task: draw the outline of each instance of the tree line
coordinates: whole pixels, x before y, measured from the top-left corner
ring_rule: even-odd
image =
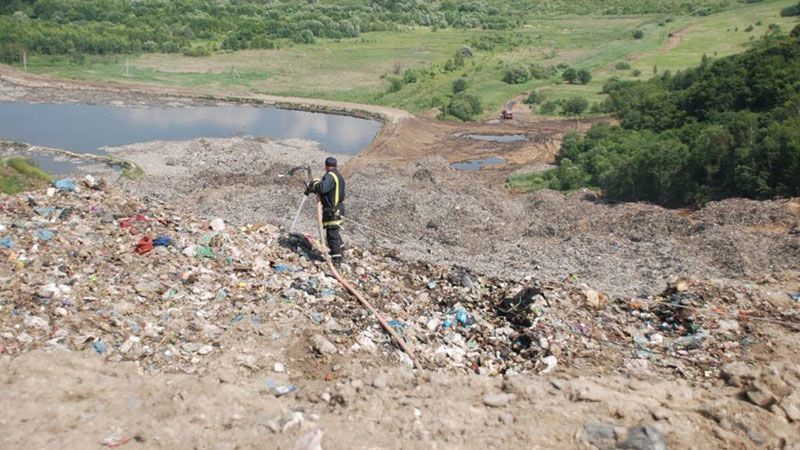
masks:
[[[619,126],[595,125],[583,137],[574,132],[566,137],[560,150],[558,168],[537,176],[537,184],[567,190],[588,187],[601,188],[611,198],[622,200],[644,200],[669,205],[690,205],[735,196],[759,199],[800,195],[800,26],[796,26],[788,36],[776,30],[753,44],[743,53],[713,60],[705,57],[699,67],[676,74],[665,73],[648,81],[611,81],[604,88],[609,95],[605,108],[613,112],[620,122]]]
[[[0,58],[6,62],[17,61],[21,51],[51,55],[82,53],[98,54],[152,52],[179,52],[194,46],[204,46],[213,50],[222,49],[273,48],[278,40],[307,44],[318,38],[332,39],[357,37],[363,32],[396,30],[400,25],[469,28],[500,30],[517,27],[521,22],[519,15],[511,14],[509,9],[515,2],[499,0],[484,2],[423,2],[411,0],[342,0],[331,2],[288,0],[269,2],[258,0],[138,0],[10,0],[0,5]]]

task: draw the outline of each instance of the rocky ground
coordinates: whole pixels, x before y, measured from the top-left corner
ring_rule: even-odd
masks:
[[[185,212],[184,204],[173,205],[90,180],[72,185],[0,199],[0,300],[0,363],[3,380],[0,448],[48,447],[279,448],[564,448],[796,448],[800,421],[800,372],[795,344],[800,305],[787,294],[798,288],[795,272],[777,272],[753,287],[721,280],[681,279],[656,296],[608,296],[576,279],[564,282],[496,276],[449,264],[429,264],[380,245],[352,247],[344,272],[406,340],[423,368],[414,370],[370,316],[327,275],[308,237],[288,234],[269,224],[226,221]]]

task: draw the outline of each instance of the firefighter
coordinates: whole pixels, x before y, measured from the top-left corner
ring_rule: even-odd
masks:
[[[337,170],[337,159],[329,156],[325,161],[325,175],[319,180],[314,180],[306,186],[305,195],[314,193],[319,195],[323,208],[323,227],[326,231],[326,240],[333,263],[338,266],[342,260],[342,241],[340,233],[342,218],[345,213],[345,180]]]

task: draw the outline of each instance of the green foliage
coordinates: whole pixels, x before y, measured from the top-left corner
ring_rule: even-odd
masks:
[[[633,38],[638,40],[643,38],[644,37],[644,33],[642,30],[638,29],[633,32]]]
[[[623,200],[645,200],[671,205],[695,204],[733,196],[763,198],[800,195],[800,47],[796,37],[769,35],[741,54],[715,60],[705,59],[699,67],[674,75],[665,73],[646,82],[609,81],[603,88],[610,94],[605,106],[615,111],[621,126],[596,125],[582,138],[573,134],[565,138],[559,156],[562,167],[547,176],[548,185],[562,189],[590,186],[600,187],[612,198]],[[567,102],[563,107],[565,111],[573,107]]]
[[[556,110],[558,106],[557,102],[552,101],[548,101],[541,105],[539,112],[544,115],[549,115],[553,114]]]
[[[591,81],[592,77],[591,72],[585,69],[581,69],[577,71],[577,82],[584,85],[589,83]]]
[[[479,98],[473,95],[464,92],[454,95],[446,109],[446,113],[464,121],[468,121],[482,113],[482,106]]]
[[[748,32],[752,32],[754,28],[753,25],[748,25],[750,26],[746,27],[744,31],[750,33]]]
[[[557,73],[557,69],[551,65],[546,67],[538,64],[531,64],[529,67],[530,76],[534,79],[546,79],[555,76]]]
[[[545,101],[546,97],[542,92],[533,91],[522,101],[526,104],[533,105],[539,104]]]
[[[573,96],[566,100],[563,104],[561,113],[566,116],[578,116],[582,114],[588,107],[588,101],[582,97],[577,96]]]
[[[575,84],[578,80],[578,71],[572,67],[568,67],[563,71],[562,76],[563,80],[571,84]]]
[[[629,63],[625,61],[622,61],[615,64],[615,69],[620,70],[627,70],[631,69],[631,67]]]
[[[403,82],[407,84],[417,83],[418,79],[418,74],[416,70],[412,69],[406,69],[403,74]]]
[[[0,161],[0,192],[11,195],[25,191],[40,188],[52,182],[52,177],[37,167],[34,162],[22,158],[14,157],[4,161]]]
[[[789,6],[782,9],[780,13],[781,17],[785,17],[800,16],[800,3],[796,4],[798,5]]]
[[[468,80],[465,78],[458,78],[452,81],[452,93],[457,94],[466,90],[468,85]]]
[[[639,69],[634,69],[631,74],[632,74],[633,77],[637,77],[641,76],[641,70]]]
[[[403,79],[394,77],[390,77],[389,80],[389,84],[388,93],[392,93],[400,91],[403,87],[405,83],[404,83]]]
[[[48,183],[52,181],[52,177],[38,167],[34,161],[23,158],[16,157],[10,158],[6,161],[6,165],[22,175],[40,180]]]
[[[526,82],[531,79],[530,73],[528,69],[524,67],[513,67],[506,70],[503,77],[502,81],[508,84],[520,84]]]

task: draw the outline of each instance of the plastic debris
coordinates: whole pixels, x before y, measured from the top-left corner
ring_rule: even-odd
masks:
[[[170,245],[171,243],[171,238],[167,236],[160,236],[152,240],[153,246],[161,246],[166,247]]]
[[[137,254],[143,255],[153,250],[154,243],[152,237],[148,235],[141,238],[137,245],[135,250]]]
[[[0,240],[0,248],[11,249],[13,246],[13,242],[11,238],[9,237],[5,237],[1,239]]]
[[[101,355],[106,353],[107,351],[107,347],[105,343],[99,340],[95,340],[92,345],[96,353],[101,354]]]
[[[59,191],[67,191],[72,192],[76,191],[76,185],[74,181],[70,179],[61,179],[54,182],[55,188]]]
[[[45,229],[41,229],[37,230],[37,238],[43,241],[48,241],[52,240],[55,236],[55,233],[49,230]]]

